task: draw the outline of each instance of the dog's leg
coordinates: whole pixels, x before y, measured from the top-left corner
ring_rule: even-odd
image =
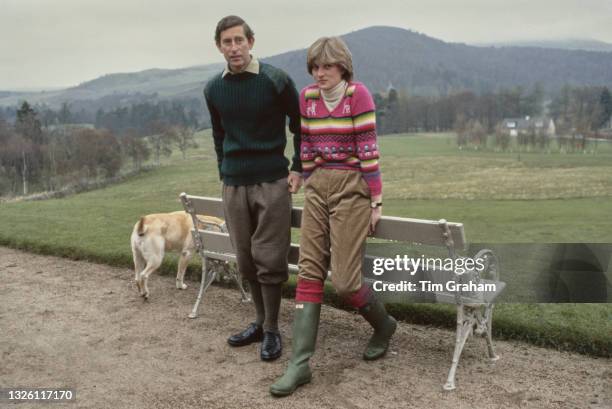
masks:
[[[178,268],[176,280],[176,288],[179,289],[183,289],[183,290],[187,288],[187,286],[184,282],[184,277],[187,266],[189,262],[193,255],[193,250],[189,249],[184,249],[181,253],[178,264]]]
[[[149,293],[148,282],[149,276],[161,266],[164,257],[165,243],[162,237],[149,237],[142,243],[141,250],[142,257],[146,260],[146,266],[140,274],[139,278],[143,289],[141,293],[145,300],[148,299],[150,292]]]
[[[157,258],[159,257],[150,258],[144,270],[140,273],[140,277],[141,285],[144,290],[145,291],[141,291],[141,296],[143,296],[145,300],[148,299],[150,294],[148,286],[148,279],[150,275],[158,269],[161,265],[164,256]]]
[[[131,242],[133,257],[135,277],[134,279],[138,290],[140,295],[143,296],[144,292],[144,287],[143,289],[142,283],[140,279],[140,274],[146,266],[146,261],[142,255],[138,246],[137,238],[133,236]]]
[[[135,253],[134,255],[135,275],[135,279],[134,279],[138,289],[140,295],[142,296],[144,293],[144,289],[142,283],[140,279],[140,274],[143,270],[145,266],[145,262],[144,261],[140,255]]]

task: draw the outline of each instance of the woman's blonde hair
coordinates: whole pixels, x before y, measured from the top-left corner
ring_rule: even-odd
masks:
[[[322,37],[315,41],[309,48],[307,54],[307,67],[308,73],[312,75],[314,65],[333,64],[340,66],[343,70],[342,78],[347,81],[351,81],[353,77],[352,55],[345,42],[339,37]]]

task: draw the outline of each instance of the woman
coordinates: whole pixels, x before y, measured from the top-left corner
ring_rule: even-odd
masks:
[[[303,167],[305,202],[302,217],[299,268],[293,334],[292,356],[285,374],[269,388],[272,394],[278,396],[288,396],[300,385],[310,382],[312,375],[307,362],[314,352],[323,294],[323,285],[331,262],[331,281],[336,291],[372,325],[374,331],[363,356],[368,361],[384,356],[397,324],[361,279],[362,252],[368,232],[373,232],[382,212],[382,185],[378,162],[379,155],[375,126],[375,107],[370,93],[364,85],[352,80],[353,71],[351,54],[346,45],[339,37],[322,37],[308,49],[307,67],[316,82],[302,90],[300,97],[302,124],[301,158]]]

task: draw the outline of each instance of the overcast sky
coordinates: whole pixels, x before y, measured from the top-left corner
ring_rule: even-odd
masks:
[[[178,68],[221,61],[221,57],[214,45],[213,36],[216,23],[224,15],[237,14],[249,22],[256,34],[255,53],[260,57],[309,46],[319,36],[341,34],[374,25],[387,25],[410,29],[449,42],[475,43],[538,39],[590,38],[612,43],[612,0],[606,0],[380,0],[308,0],[302,1],[280,0],[52,0],[0,0],[0,90],[46,87],[71,86],[108,73],[131,72],[151,68]]]

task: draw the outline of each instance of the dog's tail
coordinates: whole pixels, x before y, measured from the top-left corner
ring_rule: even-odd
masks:
[[[141,217],[138,223],[137,228],[137,232],[138,236],[144,236],[146,229],[145,221],[145,217]]]

